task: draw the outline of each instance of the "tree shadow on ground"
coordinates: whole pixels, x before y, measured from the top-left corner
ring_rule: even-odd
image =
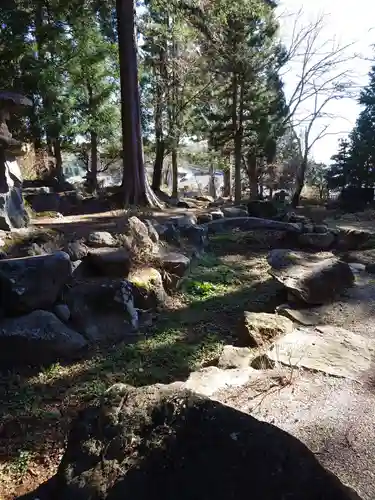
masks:
[[[216,364],[220,354],[223,344],[237,344],[236,325],[243,311],[264,312],[274,312],[275,308],[286,301],[286,289],[268,275],[265,248],[259,253],[251,251],[248,245],[237,244],[231,249],[224,240],[214,243],[215,256],[206,255],[202,260],[192,267],[190,276],[182,283],[183,301],[181,306],[165,311],[160,317],[157,325],[144,332],[144,336],[133,344],[125,343],[110,347],[93,349],[85,359],[70,365],[56,364],[36,373],[25,370],[3,376],[0,381],[0,398],[3,403],[0,428],[0,457],[3,462],[8,461],[11,475],[19,475],[26,491],[31,490],[29,486],[39,484],[44,477],[30,477],[30,469],[40,466],[53,473],[60,460],[70,422],[81,408],[96,402],[106,389],[115,383],[122,382],[137,386],[186,380],[191,372],[201,367]],[[47,456],[51,466],[43,466]],[[224,245],[225,251],[219,252]]]
[[[328,498],[332,500],[360,499],[355,493],[341,484],[335,476],[324,469],[310,450],[296,438],[274,426],[217,402],[179,394],[179,400],[167,398],[163,403],[151,393],[126,389],[117,400],[107,395],[105,407],[91,408],[85,411],[75,423],[71,432],[66,453],[59,476],[27,496],[23,500],[38,498],[45,500],[52,498],[65,498],[70,495],[86,498],[93,490],[93,484],[98,495],[109,500],[132,498],[143,500],[150,497],[150,490],[154,499],[179,499],[187,500],[198,497],[206,500],[236,498],[251,496],[260,500],[279,500],[283,498],[313,500]],[[119,406],[119,401],[126,401],[126,407]]]
[[[274,288],[275,284],[270,277],[264,281],[244,283],[232,289],[226,284],[219,295],[214,294],[204,297],[191,295],[188,303],[179,309],[166,311],[159,319],[158,324],[147,332],[142,339],[133,344],[124,343],[113,347],[95,350],[85,359],[72,365],[58,364],[48,367],[36,374],[30,371],[9,374],[2,377],[0,384],[0,398],[2,402],[2,423],[0,437],[0,455],[3,460],[17,462],[21,450],[38,460],[47,454],[56,454],[56,450],[63,450],[66,434],[71,420],[82,407],[95,401],[108,387],[117,382],[122,382],[137,386],[186,380],[191,372],[201,367],[216,364],[224,343],[236,343],[236,325],[243,310],[261,311],[266,309],[270,312],[285,299]],[[192,279],[220,280],[220,272],[215,276],[208,268],[204,267],[199,273],[192,272]],[[244,280],[248,275],[241,276],[237,270],[237,278]],[[219,261],[219,271],[223,267]]]

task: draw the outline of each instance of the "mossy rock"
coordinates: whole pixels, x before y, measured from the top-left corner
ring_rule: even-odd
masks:
[[[141,267],[143,268],[134,269],[131,273],[128,279],[134,286],[135,302],[140,305],[140,308],[148,310],[149,309],[157,309],[163,306],[166,300],[167,295],[164,288],[162,276],[157,269],[150,267]]]

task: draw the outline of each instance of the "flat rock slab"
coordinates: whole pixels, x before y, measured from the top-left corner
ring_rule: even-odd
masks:
[[[313,328],[297,329],[276,341],[266,355],[273,361],[286,365],[304,368],[323,372],[327,374],[358,381],[363,381],[371,375],[371,370],[374,365],[375,341],[341,328],[326,325]]]
[[[218,368],[224,369],[243,368],[248,368],[254,356],[251,349],[244,347],[237,347],[230,345],[225,345],[219,359]]]
[[[276,314],[262,313],[257,313],[245,311],[242,316],[238,326],[238,334],[241,345],[255,348],[256,347],[262,347],[267,345],[276,337],[287,333],[293,331],[293,324],[291,320],[285,317]]]
[[[375,434],[375,396],[373,387],[350,380],[326,375],[320,372],[299,371],[295,370],[290,384],[279,389],[269,390],[276,379],[265,380],[262,384],[255,386],[252,382],[244,387],[229,389],[216,397],[219,401],[261,420],[275,425],[304,442],[326,468],[338,476],[343,483],[349,485],[357,491],[362,500],[375,500],[375,442],[372,438]],[[286,377],[290,376],[290,368],[285,367]],[[328,500],[329,496],[322,496]],[[306,497],[302,495],[301,500]]]
[[[209,397],[218,392],[226,389],[230,387],[241,387],[248,383],[252,377],[256,376],[257,372],[256,370],[248,366],[248,367],[232,369],[222,369],[215,367],[208,367],[196,372],[192,372],[183,387],[195,393]]]
[[[282,305],[276,308],[276,312],[280,315],[290,319],[292,321],[301,325],[306,326],[315,326],[321,323],[321,319],[318,313],[311,311],[308,309],[294,309],[286,305]]]
[[[375,264],[375,248],[370,250],[356,251],[348,252],[341,254],[340,257],[343,260],[349,263],[360,263],[366,266],[366,265],[371,264]]]
[[[250,231],[255,229],[259,229],[281,231],[285,231],[298,234],[301,233],[301,228],[299,225],[295,224],[253,217],[225,217],[224,219],[214,220],[206,224],[209,233],[213,234],[228,231],[234,229],[238,229],[244,231]]]

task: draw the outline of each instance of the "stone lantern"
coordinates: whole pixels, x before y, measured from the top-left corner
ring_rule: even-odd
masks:
[[[22,175],[16,158],[25,154],[26,152],[21,142],[14,139],[8,128],[7,123],[12,113],[18,109],[27,106],[31,106],[32,102],[27,98],[15,93],[9,92],[0,92],[0,229],[8,231],[14,229],[22,228],[28,226],[29,218],[24,205],[22,195]]]

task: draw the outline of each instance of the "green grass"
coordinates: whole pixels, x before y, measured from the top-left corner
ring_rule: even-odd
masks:
[[[219,257],[213,254],[207,254],[197,263],[193,264],[190,274],[184,279],[175,307],[162,313],[154,327],[147,332],[147,336],[132,344],[125,343],[104,349],[99,349],[89,358],[70,365],[54,364],[36,373],[10,373],[0,378],[0,398],[3,402],[3,420],[5,427],[18,428],[10,440],[0,438],[0,455],[9,458],[5,469],[0,464],[0,482],[23,474],[31,460],[33,468],[38,467],[38,457],[57,455],[57,450],[63,449],[70,421],[81,407],[96,403],[105,390],[115,383],[121,382],[137,386],[186,380],[191,372],[216,363],[225,344],[235,341],[235,324],[241,311],[256,307],[257,301],[262,305],[263,297],[267,295],[267,275],[264,257],[256,256],[252,259],[243,259],[239,256]],[[61,459],[56,456],[55,464]]]
[[[17,456],[13,460],[8,463],[6,467],[6,471],[7,471],[19,479],[21,479],[26,473],[29,467],[30,461],[33,455],[29,451],[25,450],[21,450]]]

